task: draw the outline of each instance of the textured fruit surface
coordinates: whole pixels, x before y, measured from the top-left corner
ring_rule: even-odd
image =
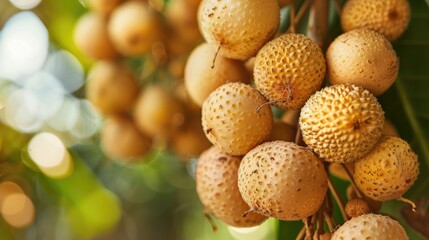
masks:
[[[327,176],[322,163],[320,159],[307,148],[302,147],[290,142],[278,141],[264,143],[258,146],[245,155],[240,166],[238,176],[238,183],[240,191],[246,203],[257,213],[283,220],[298,220],[303,219],[313,214],[318,210],[324,199],[327,189]]]
[[[389,240],[395,239],[396,240],[407,240],[409,239],[403,227],[397,221],[385,216],[377,214],[366,214],[349,220],[336,230],[332,237],[332,240],[366,239]]]
[[[151,10],[144,2],[138,1],[128,1],[130,2],[123,3],[112,12],[109,22],[109,34],[115,46],[121,54],[128,56],[137,56],[146,54],[150,51],[153,43],[162,39],[162,27],[160,23],[159,18],[154,11]]]
[[[99,111],[105,115],[108,115],[127,111],[131,107],[138,95],[139,88],[138,84],[131,71],[127,66],[119,62],[107,61],[98,61],[91,69],[88,75],[86,89],[86,94],[87,98]]]
[[[228,59],[222,56],[217,56],[213,66],[213,59],[215,58],[217,47],[214,46],[207,43],[203,43],[194,50],[189,57],[185,69],[185,86],[190,96],[197,105],[202,106],[203,102],[209,95],[212,92],[217,88],[222,85],[229,82],[241,82],[248,83],[251,77],[244,66],[244,64],[240,61]]]
[[[296,134],[296,127],[293,126],[283,122],[279,120],[275,120],[274,123],[270,137],[269,141],[281,140],[289,142],[293,142],[295,140]]]
[[[384,137],[369,154],[355,163],[355,171],[354,176],[355,182],[359,189],[366,195],[376,200],[382,201],[396,199],[400,198],[413,184],[417,178],[419,171],[418,159],[408,143],[397,137]]]
[[[381,208],[383,202],[382,201],[378,201],[371,198],[370,198],[362,193],[363,195],[362,194],[363,199],[367,202],[370,208],[370,212],[374,213],[378,212]],[[353,199],[358,198],[355,189],[352,185],[349,185],[346,190],[346,195],[348,200],[352,200]]]
[[[383,93],[393,84],[397,77],[399,66],[399,62],[395,52],[388,40],[380,34],[370,30],[364,29],[359,29],[348,32],[341,35],[332,42],[327,51],[326,56],[329,80],[333,84],[348,83],[362,86],[377,96]]]
[[[87,0],[87,3],[90,9],[97,12],[101,14],[107,15],[111,13],[122,1],[123,0]]]
[[[200,28],[206,41],[217,46],[221,46],[220,54],[228,58],[244,60],[256,55],[259,49],[268,41],[272,38],[277,31],[280,19],[280,12],[278,2],[275,0],[206,0],[201,3],[199,14],[199,20]]]
[[[373,30],[382,34],[391,41],[397,39],[407,28],[411,16],[408,0],[351,0],[346,2],[342,10],[341,17],[341,23],[343,30],[347,32],[354,29],[360,29],[364,28]]]
[[[228,83],[223,85],[210,94],[204,103],[202,109],[202,123],[205,134],[210,141],[224,152],[233,155],[243,155],[256,146],[268,139],[271,133],[273,122],[272,111],[268,105],[261,106],[267,102],[259,91],[246,84],[240,83]]]
[[[74,40],[79,50],[88,56],[94,59],[111,59],[117,56],[117,53],[110,39],[107,28],[107,24],[101,15],[94,13],[87,13],[80,18],[77,23],[74,32]]]
[[[249,227],[257,225],[264,221],[267,217],[254,213],[250,213],[243,217],[243,214],[251,208],[245,203],[240,194],[238,187],[237,179],[238,171],[241,160],[241,157],[235,157],[222,153],[217,147],[211,147],[202,154],[198,160],[196,172],[196,187],[200,199],[207,211],[211,213],[221,220],[229,225],[239,227]]]
[[[104,124],[103,128],[101,132],[101,146],[106,155],[110,157],[115,159],[120,160],[127,162],[135,161],[139,157],[143,155],[149,151],[151,146],[151,139],[147,136],[140,132],[135,126],[133,122],[129,118],[121,116],[116,116],[107,119]]]
[[[324,78],[326,69],[324,56],[319,46],[305,35],[289,33],[276,38],[265,45],[258,53],[255,61],[254,72],[254,79],[256,87],[270,102],[272,101],[279,107],[285,109],[297,109],[302,107],[310,96],[320,88]]]
[[[345,211],[348,217],[352,218],[357,217],[364,214],[370,213],[371,211],[369,204],[363,199],[359,198],[355,198],[350,200],[349,200],[345,206]]]
[[[358,86],[341,84],[327,87],[313,95],[307,102],[301,111],[299,122],[301,128],[303,139],[307,145],[317,153],[324,161],[341,163],[354,161],[366,155],[381,137],[384,120],[384,113],[376,98],[369,92]]]

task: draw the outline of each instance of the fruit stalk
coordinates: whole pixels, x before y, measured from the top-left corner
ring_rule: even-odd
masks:
[[[326,38],[328,30],[328,13],[329,7],[328,9],[329,0],[318,0],[314,1],[310,9],[309,21],[308,26],[307,32],[307,36],[314,41],[323,49],[326,42]]]
[[[334,197],[338,205],[342,216],[344,221],[347,221],[348,219],[348,218],[345,212],[344,203],[340,197],[334,185],[333,184],[331,179],[329,175],[328,178],[328,187],[330,191]]]
[[[363,198],[362,194],[356,185],[353,177],[348,168],[343,164],[341,164],[341,166],[349,178],[351,184],[356,193],[356,194],[359,198]]]

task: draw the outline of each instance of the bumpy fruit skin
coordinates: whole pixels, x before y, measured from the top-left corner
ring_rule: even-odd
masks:
[[[101,146],[106,155],[112,158],[126,162],[132,162],[136,160],[141,156],[148,152],[151,146],[151,139],[146,135],[138,130],[134,124],[132,120],[127,117],[118,115],[107,119],[103,126],[101,133]]]
[[[345,211],[348,217],[352,218],[357,217],[364,214],[370,213],[371,211],[369,204],[363,199],[359,198],[355,198],[350,200],[349,200],[345,206]]]
[[[355,163],[355,171],[354,176],[355,182],[359,189],[366,195],[374,200],[383,201],[400,198],[414,183],[419,173],[419,167],[417,155],[413,151],[407,142],[397,137],[384,137],[369,154]]]
[[[278,141],[264,143],[258,146],[245,155],[240,166],[238,176],[238,181],[239,189],[245,202],[257,213],[267,216],[274,217],[283,220],[296,220],[303,219],[313,214],[318,210],[324,199],[327,189],[327,176],[322,163],[320,159],[307,148],[302,147],[290,142]]]
[[[74,40],[77,46],[83,53],[91,58],[96,59],[111,59],[116,57],[117,53],[112,42],[111,41],[108,33],[106,20],[100,15],[95,13],[87,13],[81,17],[78,21],[74,30]]]
[[[356,29],[360,29],[364,28],[373,30],[382,34],[391,41],[397,39],[407,28],[411,16],[408,0],[351,0],[346,2],[342,10],[341,17],[341,23],[342,27],[345,32]]]
[[[86,90],[86,94],[87,98],[99,111],[105,115],[109,115],[126,111],[131,107],[138,95],[139,88],[137,81],[128,67],[120,62],[110,61],[98,61],[91,69],[88,75]]]
[[[330,162],[342,163],[355,161],[368,153],[377,142],[381,136],[384,122],[384,113],[376,98],[369,92],[358,86],[346,84],[340,84],[327,87],[316,93],[310,98],[302,109],[299,121],[304,142],[324,160]]]
[[[233,155],[243,155],[256,146],[269,138],[272,129],[273,121],[271,108],[267,105],[261,106],[267,102],[260,92],[248,85],[241,83],[228,83],[223,85],[210,94],[202,106],[202,123],[205,134],[210,141],[224,152]]]
[[[129,1],[122,4],[112,12],[109,22],[109,35],[111,38],[113,43],[118,51],[125,56],[139,56],[148,53],[151,49],[153,43],[162,39],[162,24],[160,23],[159,16],[147,6],[144,2],[138,1]]]
[[[198,160],[196,172],[196,186],[199,197],[206,209],[220,220],[232,226],[239,227],[250,227],[258,225],[264,221],[267,217],[254,213],[250,213],[243,217],[243,214],[251,208],[243,200],[238,189],[237,178],[239,166],[241,161],[241,157],[234,157],[223,153],[217,148],[213,146],[202,154]]]
[[[377,214],[367,214],[351,219],[345,223],[335,231],[333,235],[331,240],[365,239],[390,240],[394,239],[397,240],[407,240],[409,239],[403,227],[397,221],[385,216]]]
[[[278,29],[280,18],[280,14],[279,6],[276,0],[204,0],[201,4],[199,14],[199,20],[200,28],[206,41],[214,45],[221,47],[220,54],[228,58],[244,60],[256,55],[259,49],[274,36]]]
[[[257,88],[270,102],[273,101],[276,106],[285,109],[297,109],[301,108],[312,94],[319,90],[325,76],[326,69],[324,56],[319,46],[309,38],[301,34],[289,33],[276,38],[268,43],[258,52],[255,63],[254,70],[254,80]]]
[[[188,59],[185,70],[185,86],[190,96],[197,105],[202,106],[203,102],[209,95],[212,92],[217,88],[222,85],[229,82],[239,82],[248,83],[251,77],[244,66],[243,62],[226,58],[218,55],[213,66],[213,59],[215,58],[217,47],[214,46],[207,43],[204,43],[194,49]]]
[[[328,70],[329,80],[332,84],[338,84],[347,83],[359,85],[367,89],[376,96],[380,95],[384,92],[393,84],[397,77],[399,68],[399,62],[395,52],[389,41],[382,35],[373,31],[365,29],[358,29],[343,34],[336,38],[329,47],[326,54],[326,58]]]

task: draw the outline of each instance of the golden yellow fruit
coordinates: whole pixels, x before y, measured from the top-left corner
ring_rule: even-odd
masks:
[[[228,83],[223,85],[210,94],[202,106],[202,123],[204,131],[208,139],[223,152],[233,155],[243,155],[256,146],[269,138],[273,124],[273,120],[271,108],[267,105],[264,97],[255,89],[248,85],[241,83]]]
[[[331,240],[361,239],[391,240],[393,239],[398,240],[407,240],[409,239],[403,227],[397,221],[385,216],[377,214],[367,214],[354,218],[350,219],[335,231]]]
[[[355,198],[348,201],[345,206],[345,211],[348,217],[351,218],[357,217],[364,214],[370,213],[371,211],[369,204],[363,199],[359,198]]]
[[[251,150],[243,157],[238,174],[238,186],[244,200],[251,208],[253,212],[283,220],[299,220],[310,216],[316,212],[323,202],[327,189],[327,176],[322,162],[312,151],[307,148],[302,147],[290,142],[278,141],[264,143]]]
[[[355,183],[362,192],[369,197],[376,200],[383,201],[401,198],[404,193],[413,185],[419,173],[419,165],[417,156],[413,151],[408,143],[397,137],[392,137],[388,136],[383,138],[367,155],[355,163],[355,171],[354,175]]]
[[[138,83],[130,69],[124,64],[120,62],[110,61],[98,61],[91,69],[88,75],[86,87],[86,97],[102,114],[107,115],[125,112],[132,106],[138,95],[139,88]]]
[[[302,107],[310,96],[319,90],[324,79],[326,70],[325,61],[323,54],[319,46],[305,35],[291,33],[282,35],[269,42],[259,51],[255,61],[254,74],[254,79],[256,87],[268,100],[277,106],[284,109],[298,109]]]
[[[90,9],[101,14],[105,15],[109,15],[122,1],[123,0],[87,0],[87,3]]]
[[[211,147],[202,154],[198,160],[196,172],[196,184],[197,192],[201,201],[206,209],[206,211],[211,213],[219,219],[229,225],[237,227],[249,227],[258,225],[264,221],[267,217],[254,213],[250,213],[243,217],[243,214],[251,208],[246,204],[242,198],[238,188],[237,178],[239,166],[241,161],[241,157],[235,157],[222,153],[217,147]]]
[[[411,14],[408,0],[348,0],[342,9],[341,18],[341,23],[342,27],[345,32],[357,29],[370,29],[382,34],[391,41],[397,39],[407,28]]]
[[[213,60],[216,54],[217,48],[214,46],[207,43],[203,43],[195,49],[193,51],[189,57],[185,69],[185,86],[190,96],[197,105],[201,106],[210,93],[223,84],[231,82],[239,82],[248,83],[251,78],[244,66],[244,64],[240,61],[229,59],[218,55],[213,66]]]
[[[118,115],[107,119],[105,122],[101,131],[101,146],[104,152],[107,156],[111,158],[129,163],[135,161],[149,151],[151,146],[151,139],[143,133],[138,130],[132,121],[132,120],[127,117]]]
[[[342,34],[333,41],[326,52],[326,58],[328,70],[329,80],[332,84],[341,84],[348,83],[362,86],[376,96],[380,95],[384,92],[393,84],[397,77],[399,68],[399,62],[394,49],[388,40],[382,35],[371,30],[363,29],[358,29]]]
[[[288,142],[293,142],[295,141],[296,133],[296,127],[290,125],[279,120],[275,120],[274,123],[270,137],[270,141],[280,140]]]
[[[199,28],[197,20],[197,13],[198,7],[191,4],[189,4],[187,0],[172,0],[168,5],[165,15],[169,23],[178,37],[184,40],[189,43],[195,43],[199,42],[202,38]]]
[[[96,59],[111,59],[116,57],[117,53],[108,33],[106,20],[100,15],[95,13],[87,13],[80,17],[75,27],[74,32],[74,40],[77,46],[83,53],[91,58]]]
[[[362,195],[363,199],[367,202],[370,208],[370,212],[374,213],[378,212],[381,208],[383,202],[382,201],[378,201],[371,198],[370,198],[362,193]],[[349,185],[346,190],[346,195],[348,200],[352,200],[353,199],[358,198],[357,194],[354,187],[351,185]]]
[[[201,31],[207,42],[221,48],[219,54],[228,58],[244,60],[256,55],[260,48],[276,34],[279,25],[280,17],[279,6],[277,0],[225,0],[221,1],[217,0],[204,0],[201,4],[198,18]]]

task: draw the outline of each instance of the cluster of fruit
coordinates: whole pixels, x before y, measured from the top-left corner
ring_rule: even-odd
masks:
[[[200,6],[198,19],[203,36],[207,42],[196,48],[190,56],[185,69],[185,86],[193,100],[202,107],[202,123],[206,136],[214,146],[204,152],[199,159],[196,172],[197,192],[207,211],[231,226],[248,227],[258,225],[270,216],[282,220],[303,220],[306,224],[305,232],[307,237],[341,239],[408,239],[404,229],[399,223],[389,217],[373,213],[379,210],[381,201],[400,200],[414,204],[401,196],[414,184],[419,172],[418,159],[408,143],[396,136],[383,135],[385,124],[384,112],[376,97],[386,91],[394,82],[398,75],[399,62],[391,43],[405,31],[410,18],[410,10],[407,0],[349,0],[343,7],[341,14],[341,23],[345,33],[337,37],[329,46],[325,54],[319,45],[303,34],[287,33],[275,37],[279,24],[279,3],[274,0],[204,0]],[[271,104],[292,113],[300,112],[297,127],[288,132],[287,140],[273,137],[273,131],[285,131],[276,129]],[[339,167],[352,184],[349,193],[350,199],[344,208],[327,171]],[[328,187],[339,204],[345,223],[337,229],[332,213]],[[249,79],[245,70],[246,65],[252,69],[254,87],[248,84]],[[321,89],[326,74],[331,85]],[[325,222],[331,231],[324,234]],[[241,61],[253,58],[245,63]]]
[[[83,53],[96,61],[89,71],[86,86],[86,97],[106,119],[101,130],[101,146],[108,157],[125,162],[134,162],[141,159],[152,147],[163,148],[167,145],[180,157],[184,159],[198,155],[210,145],[204,134],[200,123],[201,114],[186,94],[183,82],[184,67],[188,54],[201,40],[196,17],[199,0],[174,0],[167,6],[162,5],[163,1],[123,0],[86,0],[90,11],[80,18],[75,28],[74,36],[76,44]],[[137,72],[133,64],[137,58],[145,57],[145,68],[153,69],[152,72]],[[153,77],[162,71],[166,73],[163,79]]]

